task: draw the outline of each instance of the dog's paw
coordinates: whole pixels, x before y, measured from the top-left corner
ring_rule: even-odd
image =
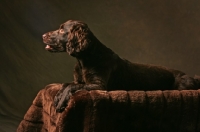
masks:
[[[54,99],[54,104],[56,108],[56,112],[60,112],[64,111],[65,107],[66,107],[69,100],[72,94],[70,88],[68,87],[66,88],[61,92],[63,93],[59,93],[57,97],[57,94]]]
[[[58,105],[60,98],[61,100],[61,95],[60,93],[57,97],[57,94],[54,98],[54,106],[56,107]]]
[[[56,107],[57,106],[59,101],[61,100],[63,92],[67,87],[69,84],[70,83],[65,83],[61,86],[63,87],[59,90],[54,98],[54,106]]]

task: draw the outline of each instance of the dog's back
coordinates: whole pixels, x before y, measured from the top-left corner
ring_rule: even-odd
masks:
[[[136,63],[132,63],[127,60],[119,58],[115,65],[117,65],[115,69],[111,72],[110,78],[108,82],[108,89],[110,90],[114,89],[135,90],[157,90],[174,89],[175,78],[174,77],[173,73],[169,70],[163,67],[157,66],[140,64]]]
[[[112,70],[108,84],[107,86],[108,90],[118,90],[122,89],[127,90],[147,90],[145,91],[152,90],[181,90],[194,89],[198,89],[200,86],[200,77],[198,76],[194,77],[194,78],[187,75],[183,72],[178,70],[170,69],[169,69],[165,67],[152,65],[145,64],[133,63],[127,60],[118,57],[113,65],[115,65],[115,66],[114,70]]]

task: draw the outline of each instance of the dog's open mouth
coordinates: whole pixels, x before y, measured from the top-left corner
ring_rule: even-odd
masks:
[[[50,52],[64,52],[67,50],[61,45],[56,45],[50,44],[46,44],[45,49],[46,50]]]
[[[48,45],[48,43],[45,48],[45,50],[49,51],[50,52],[60,52],[56,50],[58,49],[55,49],[52,45]]]
[[[53,50],[53,49],[50,45],[46,45],[45,49],[48,50]]]

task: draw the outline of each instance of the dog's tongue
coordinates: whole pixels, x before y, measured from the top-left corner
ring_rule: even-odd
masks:
[[[52,48],[48,45],[46,45],[45,49],[47,50]]]

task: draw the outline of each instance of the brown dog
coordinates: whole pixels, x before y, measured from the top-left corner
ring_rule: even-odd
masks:
[[[132,63],[127,60],[121,58],[110,49],[101,43],[93,34],[85,23],[78,21],[70,20],[61,25],[59,29],[55,31],[49,32],[43,35],[43,41],[46,45],[46,50],[53,52],[66,52],[70,55],[76,58],[78,62],[75,66],[74,77],[73,83],[68,84],[64,84],[63,87],[57,94],[54,101],[56,108],[57,112],[62,112],[66,106],[69,99],[72,94],[78,90],[171,90],[176,89],[180,90],[187,89],[197,89],[199,86],[199,80],[188,76],[184,73],[180,71],[166,68],[165,67]]]

